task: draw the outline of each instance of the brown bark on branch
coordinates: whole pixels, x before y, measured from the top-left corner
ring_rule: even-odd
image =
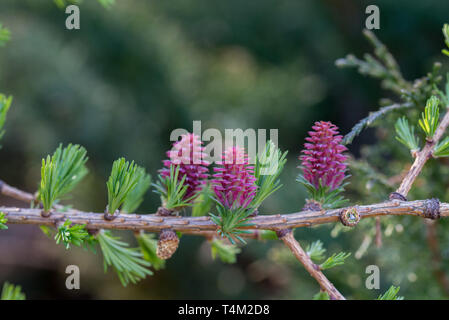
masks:
[[[175,216],[163,217],[153,214],[127,214],[121,213],[112,221],[105,220],[103,213],[86,212],[71,210],[64,211],[55,209],[48,218],[41,216],[41,209],[20,208],[12,207],[0,207],[0,212],[5,213],[8,223],[19,224],[31,224],[55,226],[57,222],[69,219],[74,224],[85,224],[88,229],[142,230],[152,232],[159,232],[164,229],[170,228],[177,231],[183,232],[216,231],[218,227],[208,216],[198,217],[189,217]],[[345,209],[350,209],[355,207],[343,208],[317,211],[304,211],[288,214],[260,215],[249,220],[251,225],[243,229],[281,230],[329,223],[339,221],[340,212]],[[430,200],[418,200],[414,201],[389,201],[370,205],[356,206],[356,210],[362,219],[379,216],[396,215],[410,215],[428,218],[428,205]],[[449,217],[449,203],[439,203],[439,217]]]
[[[406,197],[411,188],[411,187],[415,180],[422,170],[426,162],[432,155],[434,147],[438,142],[441,138],[449,124],[449,111],[444,116],[437,129],[433,137],[432,141],[427,141],[423,149],[418,153],[412,166],[402,181],[400,187],[395,191],[405,197]]]
[[[0,193],[11,198],[24,202],[29,203],[33,203],[31,202],[35,201],[35,197],[33,194],[20,190],[5,183],[4,181],[0,180]]]
[[[380,222],[379,217],[386,215],[413,215],[433,219],[449,216],[449,204],[440,202],[436,199],[428,200],[406,201],[394,200],[376,204],[328,210],[309,211],[280,215],[260,215],[250,219],[249,224],[245,229],[250,229],[251,233],[245,236],[259,239],[259,230],[273,230],[278,232],[278,236],[304,266],[311,276],[316,279],[322,289],[333,299],[344,300],[344,296],[340,293],[313,262],[294,237],[290,229],[339,221],[342,211],[355,210],[357,215],[357,221],[362,218],[376,217],[376,241],[379,247],[381,243]],[[0,207],[0,211],[8,219],[7,223],[57,226],[67,220],[75,224],[83,224],[90,230],[109,229],[158,232],[169,229],[186,233],[199,235],[212,239],[218,227],[208,216],[197,217],[164,216],[153,214],[143,215],[119,213],[112,219],[106,219],[104,213],[85,212],[72,209],[66,209],[58,204],[48,215],[42,215],[42,209],[7,207]],[[420,173],[426,162],[432,155],[434,147],[440,139],[449,124],[449,113],[446,113],[439,125],[431,141],[427,141],[423,149],[418,153],[412,166],[402,181],[394,196],[404,200],[417,177]],[[31,203],[35,202],[35,195],[20,190],[6,184],[0,180],[0,193],[24,202]],[[434,250],[433,261],[438,268],[438,257],[434,252],[439,252],[435,234],[429,233],[428,237],[429,247]],[[447,280],[444,275],[435,268],[439,279],[445,289],[447,287]],[[428,231],[434,231],[430,225]]]
[[[431,141],[427,141],[423,149],[418,153],[412,166],[402,181],[400,187],[395,191],[406,198],[414,182],[422,170],[427,161],[433,154],[434,147],[440,139],[449,125],[449,112],[446,112],[436,131],[432,140]],[[428,237],[428,246],[432,253],[432,261],[435,277],[447,295],[449,291],[449,281],[443,271],[439,266],[438,257],[440,257],[438,241],[436,235],[435,224],[433,222],[426,225]]]
[[[345,298],[326,277],[321,271],[319,266],[315,264],[303,249],[300,245],[298,241],[294,238],[292,230],[283,230],[279,235],[280,238],[284,243],[292,252],[299,261],[303,264],[305,268],[309,273],[319,284],[322,290],[328,293],[330,299],[335,300],[345,300]]]
[[[9,223],[24,224],[49,225],[55,227],[66,220],[76,224],[85,224],[87,228],[92,230],[105,229],[113,229],[158,232],[168,228],[188,234],[203,236],[211,240],[216,234],[217,226],[207,216],[201,217],[160,216],[155,214],[143,215],[121,213],[113,220],[105,220],[103,213],[84,212],[70,209],[64,211],[64,207],[59,205],[51,213],[48,218],[41,215],[42,209],[0,207],[0,212],[4,213]],[[280,238],[290,249],[296,257],[304,266],[311,276],[316,279],[322,290],[326,291],[331,299],[345,299],[314,263],[294,238],[290,229],[295,228],[339,221],[341,212],[349,208],[315,211],[304,211],[283,215],[260,215],[251,219],[251,225],[246,229],[252,229],[250,234],[245,234],[247,238],[260,239],[260,233],[258,229],[278,231]],[[435,199],[430,200],[406,201],[391,201],[370,205],[349,207],[356,210],[360,218],[377,217],[384,215],[413,215],[430,218],[449,216],[449,203],[440,203]],[[35,197],[32,195],[2,183],[0,193],[28,203],[35,201]],[[279,232],[287,228],[288,232]]]

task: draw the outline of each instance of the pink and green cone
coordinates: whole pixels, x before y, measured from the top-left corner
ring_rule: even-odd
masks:
[[[184,196],[184,199],[188,199],[197,194],[206,182],[208,177],[208,162],[204,160],[206,155],[202,146],[202,142],[199,137],[192,133],[189,133],[181,136],[181,139],[173,144],[173,148],[166,153],[169,158],[170,159],[162,161],[165,167],[159,171],[163,177],[168,177],[170,174],[170,166],[173,165],[179,168],[178,180],[180,180],[185,176],[184,184],[188,186],[187,191]]]
[[[247,208],[253,199],[256,193],[257,187],[255,183],[256,179],[254,175],[254,167],[249,164],[248,157],[242,148],[232,147],[224,152],[223,161],[216,163],[220,165],[220,167],[214,167],[215,174],[213,175],[212,188],[217,198],[224,207],[228,209]]]
[[[309,131],[309,136],[304,140],[308,141],[304,145],[305,149],[301,152],[304,153],[299,158],[302,162],[302,166],[304,179],[308,181],[317,190],[321,187],[326,187],[330,190],[334,190],[338,188],[346,176],[347,165],[346,163],[347,157],[342,153],[348,149],[341,144],[342,138],[338,131],[338,127],[330,122],[319,121],[312,126],[313,131]]]

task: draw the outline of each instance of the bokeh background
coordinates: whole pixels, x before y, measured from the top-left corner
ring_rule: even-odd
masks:
[[[386,95],[377,81],[361,76],[354,70],[341,70],[335,67],[335,60],[353,52],[359,56],[372,49],[362,35],[366,17],[365,8],[374,1],[312,0],[205,1],[195,0],[149,1],[119,0],[109,10],[92,0],[81,2],[81,29],[73,32],[65,29],[66,14],[51,1],[1,0],[0,5],[0,21],[11,30],[12,39],[0,52],[0,91],[14,96],[0,153],[0,179],[34,193],[40,178],[40,160],[62,143],[79,143],[88,149],[90,174],[75,191],[71,201],[77,208],[102,212],[107,201],[106,182],[113,160],[123,156],[140,164],[155,176],[170,145],[170,132],[178,127],[192,130],[192,120],[202,120],[202,128],[278,129],[280,149],[289,150],[288,163],[281,177],[284,187],[267,201],[261,209],[262,213],[285,213],[301,210],[306,192],[295,180],[299,155],[305,135],[315,120],[331,120],[346,134],[357,121],[379,106],[378,99]],[[136,285],[122,288],[113,271],[103,274],[101,252],[96,255],[78,248],[67,251],[46,237],[36,226],[11,226],[7,232],[0,232],[0,284],[7,280],[22,286],[29,299],[243,299],[309,299],[319,290],[318,285],[278,242],[250,243],[244,247],[235,265],[227,265],[211,259],[209,245],[200,238],[184,236],[176,254],[168,262],[166,268]],[[446,297],[429,269],[429,257],[426,249],[413,250],[406,242],[408,217],[393,225],[380,250],[372,245],[360,256],[355,255],[365,237],[363,230],[337,233],[333,225],[295,231],[297,238],[305,244],[320,238],[330,253],[340,250],[353,253],[344,266],[326,273],[345,296],[355,299],[373,299],[393,284],[401,286],[401,294],[409,299]],[[386,43],[398,60],[406,80],[426,74],[434,61],[443,59],[441,26],[448,21],[449,3],[445,1],[385,1],[375,1],[381,10],[380,28],[375,34]],[[65,288],[65,266],[75,264],[81,268],[81,290],[70,291]],[[365,289],[365,267],[374,263],[381,267],[381,290]],[[378,139],[371,129],[355,140],[349,150],[358,157],[362,146],[376,143]],[[149,193],[139,211],[143,213],[155,212],[160,202],[157,194]],[[441,242],[444,264],[448,255],[448,244]],[[0,198],[0,204],[20,205],[6,198]],[[367,200],[348,194],[354,203],[362,203]],[[418,225],[415,229],[418,239],[424,232]],[[132,241],[132,235],[122,233]]]

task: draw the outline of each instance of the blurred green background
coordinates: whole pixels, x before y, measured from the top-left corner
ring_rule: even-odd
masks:
[[[360,119],[378,108],[378,99],[385,95],[377,81],[362,77],[353,70],[338,70],[333,63],[351,51],[359,56],[371,49],[361,32],[365,25],[365,7],[376,3],[380,9],[380,29],[375,32],[397,58],[406,79],[413,79],[426,73],[434,61],[442,59],[442,24],[449,21],[449,3],[442,1],[375,1],[309,0],[208,1],[190,0],[154,1],[118,0],[109,10],[92,0],[81,2],[81,29],[73,32],[65,29],[66,14],[51,1],[1,0],[0,5],[0,21],[11,31],[12,39],[0,52],[0,92],[14,96],[0,153],[0,179],[34,193],[39,180],[41,158],[54,151],[60,142],[81,144],[88,150],[90,175],[74,192],[72,202],[77,208],[99,212],[104,210],[107,198],[105,183],[113,161],[121,156],[134,160],[155,176],[170,145],[170,132],[177,128],[192,129],[192,121],[201,119],[203,128],[279,129],[279,148],[289,151],[288,163],[281,177],[284,187],[267,201],[261,209],[261,213],[285,213],[301,210],[306,192],[295,180],[299,154],[306,134],[315,120],[331,120],[345,133]],[[66,250],[45,237],[37,227],[12,225],[8,231],[0,233],[0,283],[7,281],[22,285],[28,298],[99,299],[243,299],[309,299],[319,290],[318,285],[278,242],[250,243],[243,248],[236,264],[228,265],[211,260],[209,246],[201,238],[184,236],[177,253],[168,262],[166,268],[136,285],[122,288],[113,271],[103,274],[101,254],[93,255],[80,249]],[[367,253],[357,258],[355,254],[364,239],[363,229],[338,234],[332,225],[296,230],[296,235],[305,245],[320,238],[330,253],[340,250],[353,253],[344,266],[325,273],[343,294],[352,299],[375,298],[392,284],[401,286],[401,294],[407,298],[446,298],[428,268],[429,260],[428,252],[407,247],[406,225],[411,221],[405,218],[394,224],[381,249],[369,246]],[[81,267],[81,290],[70,291],[65,288],[65,267],[71,263]],[[365,267],[375,263],[381,267],[381,290],[365,289]],[[358,157],[362,145],[375,143],[377,138],[369,129],[354,141],[349,151]],[[159,204],[158,196],[151,192],[139,210],[143,213],[154,212]],[[441,245],[444,264],[449,256],[449,246],[444,241]],[[415,226],[418,234],[424,234],[422,223]],[[371,202],[354,196],[353,203]],[[0,197],[1,204],[18,204]]]

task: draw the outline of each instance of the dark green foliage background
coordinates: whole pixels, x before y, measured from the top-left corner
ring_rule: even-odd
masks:
[[[378,98],[387,96],[377,81],[360,76],[353,70],[338,70],[333,62],[351,52],[359,56],[371,49],[361,32],[364,25],[366,1],[294,0],[224,1],[154,1],[120,0],[108,11],[93,0],[81,3],[81,31],[67,31],[64,26],[66,15],[50,1],[2,0],[0,4],[0,21],[11,30],[12,40],[0,52],[0,91],[14,96],[1,152],[0,177],[9,183],[34,192],[38,186],[41,158],[54,151],[60,142],[81,144],[88,150],[90,174],[75,192],[72,201],[79,209],[103,211],[107,202],[106,181],[113,161],[121,156],[134,160],[155,176],[170,145],[169,134],[175,128],[192,129],[192,120],[202,120],[202,128],[254,128],[279,129],[279,144],[282,150],[289,150],[288,162],[281,178],[285,186],[262,205],[261,213],[298,212],[304,203],[305,190],[295,181],[297,158],[308,130],[316,120],[332,120],[345,134],[360,119],[378,108]],[[7,280],[21,285],[29,298],[275,298],[310,299],[318,290],[317,284],[278,243],[251,243],[243,249],[235,266],[210,261],[210,248],[199,238],[184,236],[178,251],[163,270],[137,285],[122,288],[114,273],[103,275],[101,258],[77,248],[67,252],[49,240],[35,227],[11,226],[9,231],[0,233],[0,284]],[[296,236],[306,244],[321,238],[329,254],[341,250],[353,253],[344,266],[325,272],[343,294],[352,299],[373,299],[392,284],[401,286],[400,294],[408,298],[446,298],[432,274],[423,221],[411,218],[385,218],[383,230],[394,230],[379,250],[372,245],[360,260],[354,255],[367,234],[371,235],[373,221],[363,221],[358,229],[331,237],[332,226],[296,230]],[[385,1],[376,1],[381,13],[381,29],[375,32],[396,57],[407,80],[426,75],[434,61],[448,60],[440,52],[443,47],[442,24],[449,21],[449,3],[444,1]],[[412,159],[391,134],[396,113],[377,133],[372,128],[355,139],[349,150],[357,156],[363,155],[388,176],[399,174]],[[447,162],[434,163],[424,173],[427,179],[418,180],[412,198],[435,196],[447,202]],[[390,190],[380,188],[366,189],[369,183],[355,174],[351,180],[355,185],[349,195],[353,203],[369,203],[385,199]],[[81,267],[81,291],[65,290],[65,267],[70,263]],[[381,290],[365,289],[365,267],[371,264],[379,265],[381,272]],[[444,270],[448,268],[449,242],[448,223],[442,222],[438,226]],[[160,203],[156,194],[149,194],[140,209],[142,213],[155,211]],[[406,162],[390,161],[396,155]],[[363,146],[379,143],[374,150]]]

